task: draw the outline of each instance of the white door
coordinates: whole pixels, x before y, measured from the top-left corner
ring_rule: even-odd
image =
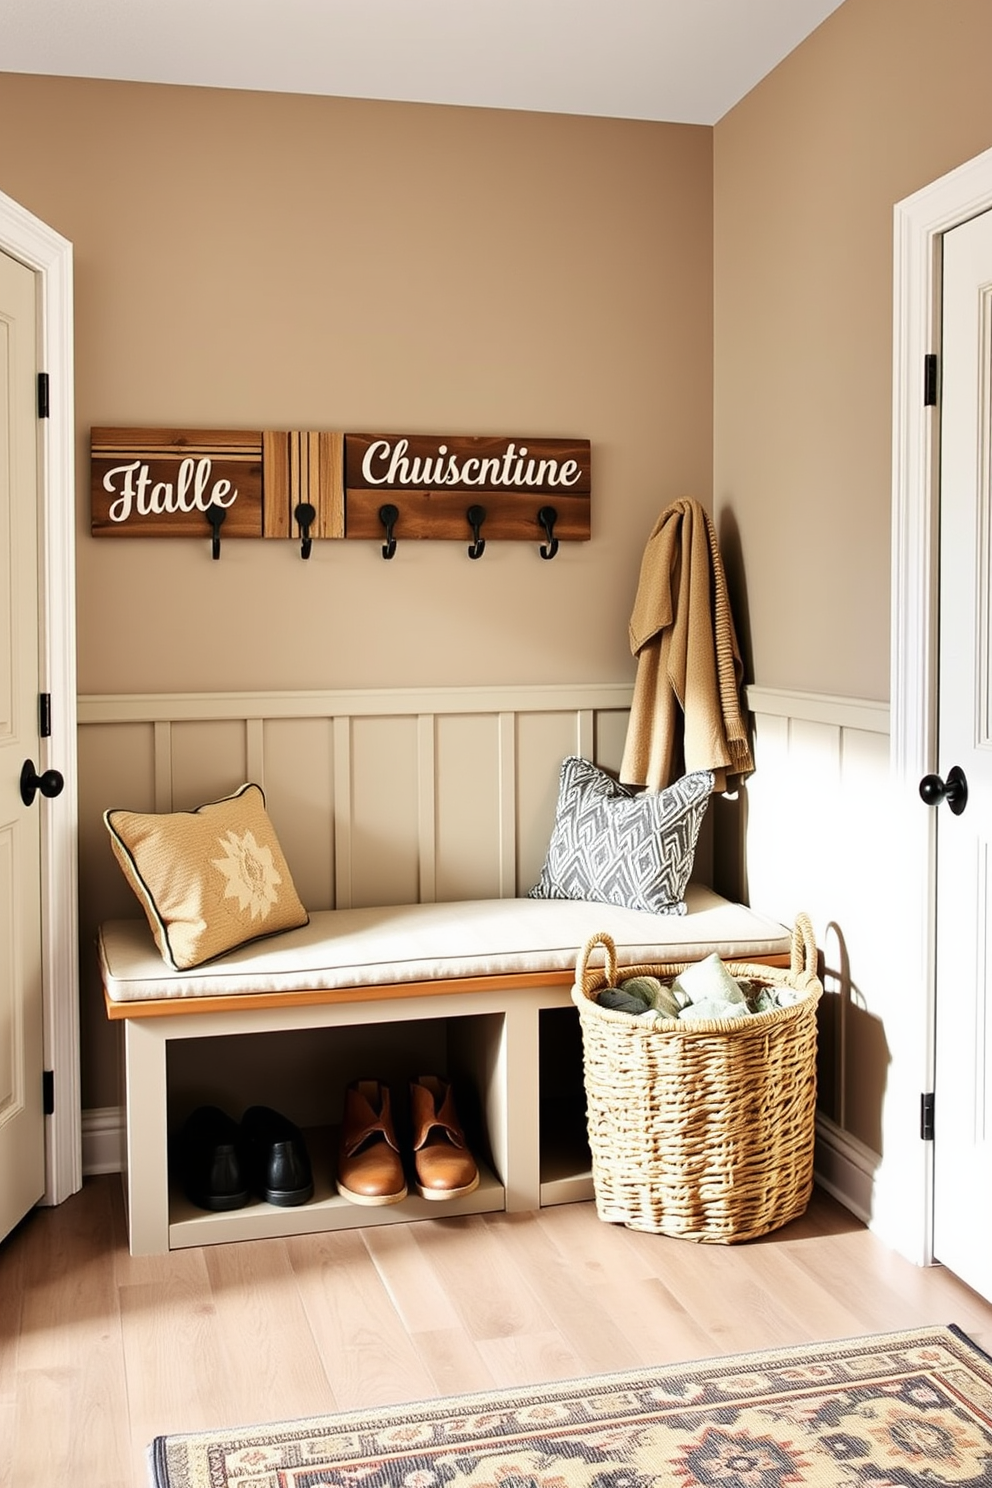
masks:
[[[930,777],[930,793],[938,807],[934,1128],[934,1256],[989,1300],[992,1295],[992,1004],[992,536],[992,211],[949,231],[944,238],[941,402],[938,777]]]
[[[45,1192],[45,1155],[43,1101],[43,1011],[39,804],[26,805],[20,788],[24,761],[39,761],[37,306],[36,276],[33,271],[0,253],[0,1237],[8,1233]]]

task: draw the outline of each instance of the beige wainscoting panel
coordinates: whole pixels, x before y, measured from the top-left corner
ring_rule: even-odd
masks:
[[[846,728],[843,733],[838,809],[842,844],[832,875],[842,906],[837,925],[828,930],[825,945],[830,965],[839,967],[842,1023],[840,1045],[844,1057],[838,1071],[838,1117],[846,1131],[876,1153],[884,1151],[883,1116],[891,1059],[887,1026],[900,1017],[900,951],[894,943],[893,927],[898,924],[888,892],[891,832],[887,818],[889,763],[889,736]]]
[[[597,711],[595,718],[595,755],[597,762],[605,768],[616,772],[620,769],[625,745],[628,720],[628,710],[615,710],[603,709]]]
[[[171,724],[171,767],[172,797],[170,805],[163,804],[159,809],[177,811],[192,810],[207,802],[229,795],[248,779],[248,733],[244,720],[215,719]]]
[[[554,821],[561,764],[564,758],[579,754],[590,758],[594,751],[594,739],[589,724],[591,709],[567,714],[547,709],[516,716],[516,756],[518,764],[516,790],[517,874],[521,892],[525,893],[539,879]]]
[[[435,822],[435,899],[440,902],[501,897],[500,859],[501,829],[500,714],[439,716],[434,718]]]
[[[104,919],[132,916],[138,911],[136,901],[112,854],[109,837],[101,816],[104,810],[118,808],[145,811],[155,810],[155,728],[151,723],[128,722],[80,729],[77,754],[79,783],[79,918],[82,943],[81,968],[83,983],[93,987],[96,971],[93,944],[97,925]]]
[[[889,1034],[900,1018],[897,949],[890,944],[887,877],[890,812],[888,709],[883,703],[751,687],[747,696],[754,718],[756,771],[746,784],[746,856],[748,897],[752,905],[790,924],[800,908],[810,914],[824,962],[824,997],[820,1007],[819,1112],[820,1179],[863,1217],[885,1146],[886,1092],[890,1059]]]
[[[266,782],[265,792],[268,810],[274,822],[278,822],[281,843],[291,844],[292,857],[288,860],[301,901],[311,910],[335,908],[335,846],[333,740],[332,720],[319,718],[275,719],[266,719],[263,728],[263,752],[259,774]]]
[[[348,901],[351,907],[418,902],[420,896],[419,803],[420,780],[417,717],[388,716],[351,719],[351,786],[349,802],[336,797],[335,808],[350,811],[350,894]],[[339,907],[345,907],[345,885],[339,884]]]
[[[234,790],[248,778],[260,784],[302,900],[312,909],[526,894],[540,872],[553,822],[560,765],[565,755],[582,754],[614,769],[619,761],[631,689],[625,684],[249,693],[83,696],[79,701],[81,916],[85,1036],[102,1106],[114,1102],[116,1052],[103,1010],[93,947],[97,926],[105,919],[140,913],[111,854],[101,816],[109,806],[162,811],[188,809]]]
[[[85,697],[80,700],[83,857],[104,845],[100,814],[109,805],[145,810],[186,810],[232,791],[249,778],[259,782],[304,898],[312,908],[437,899],[504,896],[525,893],[540,871],[553,821],[560,764],[568,754],[583,754],[615,768],[625,725],[629,687],[610,684],[596,687],[460,689],[324,693]],[[102,852],[97,880],[106,878]]]

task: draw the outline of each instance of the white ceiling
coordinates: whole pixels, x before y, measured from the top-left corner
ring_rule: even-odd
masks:
[[[609,116],[713,125],[830,14],[843,0],[0,0],[0,71],[51,74]]]

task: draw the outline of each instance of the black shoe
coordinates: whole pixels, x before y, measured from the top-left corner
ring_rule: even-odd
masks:
[[[225,1211],[243,1207],[250,1198],[249,1169],[247,1148],[239,1125],[216,1106],[205,1106],[195,1109],[185,1123],[179,1138],[179,1160],[182,1185],[187,1197],[195,1206],[212,1211]]]
[[[266,1106],[254,1106],[246,1110],[242,1118],[242,1128],[250,1150],[253,1182],[257,1192],[267,1201],[275,1205],[288,1206],[303,1204],[312,1197],[314,1188],[309,1157],[301,1131],[286,1117]]]

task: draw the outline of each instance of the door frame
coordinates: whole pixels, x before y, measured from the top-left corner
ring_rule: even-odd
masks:
[[[892,483],[890,773],[895,794],[893,870],[898,876],[893,903],[900,905],[899,968],[917,994],[906,1000],[924,1011],[910,1046],[915,1068],[903,1072],[902,1088],[930,1093],[934,1088],[936,861],[936,812],[921,806],[917,786],[924,774],[937,770],[937,671],[939,475],[939,407],[924,407],[924,356],[940,352],[942,238],[945,232],[992,207],[992,150],[988,150],[897,204],[894,210],[893,424]],[[921,1142],[915,1171],[907,1175],[905,1227],[901,1249],[923,1264],[933,1261],[933,1143]],[[911,1253],[904,1242],[914,1237]]]
[[[0,192],[0,249],[37,273],[40,305],[39,364],[50,378],[50,416],[38,420],[41,503],[39,572],[40,592],[40,686],[52,696],[51,737],[42,742],[41,770],[54,766],[62,772],[66,784],[60,797],[41,811],[43,1004],[45,1068],[55,1072],[55,1110],[46,1122],[46,1166],[44,1204],[58,1204],[82,1186],[78,944],[75,575],[75,471],[72,244],[6,195]]]

